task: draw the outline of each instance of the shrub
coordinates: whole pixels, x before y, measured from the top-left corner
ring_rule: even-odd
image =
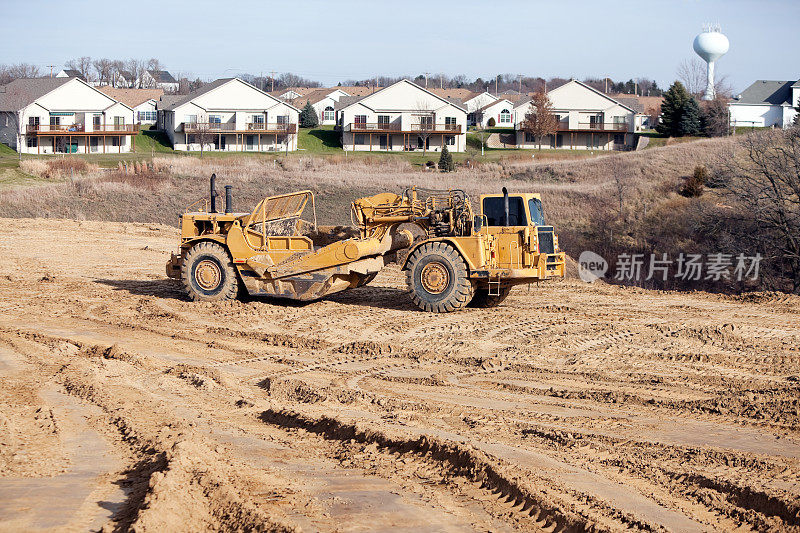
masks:
[[[487,126],[491,128],[496,126],[496,122],[494,118],[492,117],[491,116],[487,122]]]
[[[39,159],[28,159],[21,161],[20,168],[26,173],[39,177],[47,179],[59,179],[65,177],[85,174],[99,170],[98,166],[86,162],[85,160],[77,158],[59,158],[46,161]]]
[[[699,197],[703,194],[705,186],[708,180],[708,172],[705,166],[696,166],[692,175],[686,179],[683,187],[680,192],[683,196],[691,198]]]
[[[446,144],[442,149],[438,165],[439,170],[445,172],[451,172],[455,170],[452,154],[448,150]]]

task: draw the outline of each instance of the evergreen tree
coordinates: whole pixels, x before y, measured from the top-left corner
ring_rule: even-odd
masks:
[[[318,117],[314,109],[310,103],[310,101],[307,101],[299,116],[300,126],[304,128],[310,128],[317,127],[319,123]]]
[[[679,135],[684,136],[695,136],[700,135],[702,125],[700,108],[694,97],[689,97],[683,107],[678,127]]]
[[[445,144],[442,149],[438,165],[439,171],[450,172],[455,171],[454,163],[452,155]]]
[[[680,124],[684,108],[690,96],[683,85],[680,81],[676,81],[670,87],[664,95],[664,100],[661,107],[661,118],[656,128],[659,133],[669,136],[681,136]]]
[[[800,127],[800,98],[798,98],[798,100],[796,108],[797,113],[794,119],[794,125]]]

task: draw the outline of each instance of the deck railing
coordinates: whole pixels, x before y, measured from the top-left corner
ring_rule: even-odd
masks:
[[[400,122],[394,122],[392,123],[349,123],[349,131],[360,133],[363,132],[367,133],[378,132],[400,132],[405,131],[431,133],[444,133],[461,134],[461,125],[457,124],[410,124],[405,130]]]
[[[398,122],[394,122],[390,123],[351,123],[349,129],[355,132],[397,132],[401,131],[401,124]]]
[[[575,131],[614,132],[624,132],[628,131],[628,122],[616,123],[603,123],[597,122],[579,123],[571,128],[568,122],[558,122],[558,131]]]
[[[58,133],[67,135],[71,133],[117,133],[122,132],[131,134],[137,132],[139,126],[136,124],[119,124],[91,125],[87,128],[85,124],[70,124],[58,125],[46,124],[30,125],[25,126],[27,134],[46,133]]]
[[[252,131],[256,133],[281,133],[292,134],[297,132],[297,125],[289,123],[247,123],[242,127],[238,128],[235,122],[214,122],[210,123],[206,122],[188,122],[184,124],[184,132],[191,133],[206,132],[210,133],[225,132],[237,132]]]

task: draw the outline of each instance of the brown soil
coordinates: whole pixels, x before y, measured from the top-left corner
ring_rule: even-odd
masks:
[[[244,530],[403,531],[616,531],[628,529],[690,531],[800,531],[800,298],[768,292],[741,297],[648,291],[567,280],[514,291],[499,308],[435,316],[417,311],[404,291],[402,272],[388,267],[369,286],[309,304],[264,300],[215,304],[191,303],[162,270],[178,239],[175,229],[160,225],[19,219],[2,221],[0,232],[0,530],[89,529],[151,531]]]

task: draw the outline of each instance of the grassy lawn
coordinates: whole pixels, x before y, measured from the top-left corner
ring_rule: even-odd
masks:
[[[646,149],[665,146],[669,144],[689,142],[707,138],[708,137],[695,136],[673,137],[669,137],[654,131],[649,131],[647,132],[643,132],[639,135],[649,138],[649,144],[643,149]]]
[[[298,135],[298,149],[299,153],[310,154],[337,154],[341,155],[342,151],[339,132],[334,131],[334,126],[319,126],[315,128],[299,128]]]

